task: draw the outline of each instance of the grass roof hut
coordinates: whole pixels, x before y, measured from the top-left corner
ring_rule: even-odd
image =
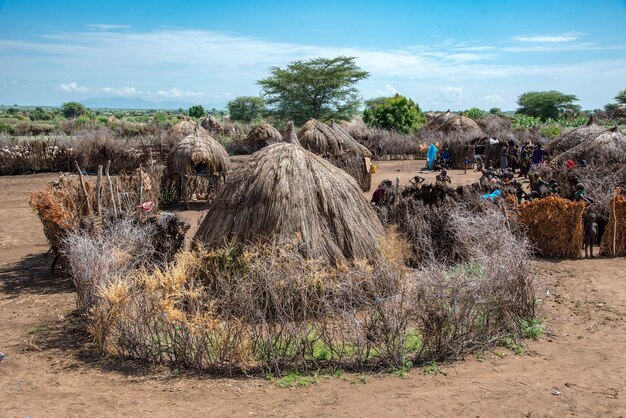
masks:
[[[484,152],[486,136],[474,120],[464,116],[454,115],[446,120],[443,124],[438,127],[437,131],[443,133],[446,137],[442,144],[441,149],[448,148],[452,158],[452,168],[463,168],[465,160],[469,159],[470,161],[474,161],[474,155],[478,152],[477,147]]]
[[[545,148],[547,153],[552,156],[556,156],[575,147],[581,143],[588,140],[593,139],[603,133],[606,129],[605,127],[595,124],[592,116],[590,116],[586,125],[576,128],[549,142],[548,143]]]
[[[205,117],[200,121],[200,125],[206,130],[210,132],[221,132],[223,131],[223,127],[215,117],[211,115],[209,115]]]
[[[209,209],[196,235],[196,239],[213,249],[233,240],[242,243],[269,242],[274,238],[292,240],[297,237],[299,250],[307,259],[321,259],[335,264],[358,258],[373,258],[378,254],[377,243],[383,232],[383,226],[368,201],[364,198],[356,181],[348,174],[297,144],[289,143],[280,143],[270,145],[255,153],[228,179]]]
[[[169,128],[166,133],[167,140],[170,144],[175,145],[183,139],[187,137],[196,133],[198,127],[197,123],[189,119],[185,119]],[[201,132],[208,135],[208,133],[200,126]]]
[[[459,115],[453,113],[449,110],[447,111],[430,117],[429,119],[428,128],[435,131],[438,130],[446,123],[451,119]]]
[[[255,152],[273,143],[284,141],[281,133],[270,124],[261,124],[252,128],[244,141],[245,145],[251,152]]]
[[[230,167],[230,160],[228,154],[223,146],[209,135],[200,126],[196,125],[196,130],[190,135],[183,139],[170,151],[167,161],[167,168],[168,178],[177,180],[176,196],[179,203],[182,194],[187,207],[190,190],[188,186],[189,181],[192,176],[205,178],[209,186],[215,187],[223,180]]]
[[[461,135],[469,141],[486,137],[486,135],[474,120],[465,116],[459,115],[448,119],[439,129],[442,132],[446,134],[456,134]]]
[[[553,161],[556,164],[562,164],[571,159],[576,162],[583,160],[601,166],[610,167],[626,165],[626,135],[616,127],[605,130],[594,138],[585,139],[577,145],[555,157]]]
[[[329,126],[314,119],[309,119],[298,133],[297,137],[301,145],[305,148],[326,159],[336,166],[342,169],[354,177],[361,188],[362,191],[369,191],[371,187],[371,162],[372,154],[368,149],[359,143],[353,138],[342,128],[334,122]]]

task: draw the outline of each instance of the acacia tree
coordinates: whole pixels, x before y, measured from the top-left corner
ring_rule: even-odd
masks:
[[[615,98],[614,99],[619,103],[623,105],[626,105],[626,89],[621,91],[615,96]]]
[[[205,112],[203,106],[199,105],[194,105],[189,108],[188,113],[190,117],[197,118],[204,116]]]
[[[550,91],[533,91],[524,93],[518,97],[517,103],[520,107],[516,112],[545,120],[550,118],[555,119],[567,111],[575,112],[580,111],[580,107],[573,102],[580,100],[574,95],[569,95],[556,91],[552,90]]]
[[[228,103],[227,105],[230,117],[232,120],[244,122],[252,122],[261,119],[266,111],[265,104],[261,97],[241,96],[243,97],[238,97]]]
[[[335,58],[317,58],[305,61],[298,60],[288,64],[286,68],[270,67],[270,76],[258,82],[262,89],[262,95],[269,108],[269,113],[281,120],[292,120],[297,124],[303,124],[309,117],[324,121],[332,119],[339,120],[347,120],[357,114],[360,104],[360,100],[356,86],[359,81],[368,77],[369,73],[359,68],[355,63],[355,57],[340,56]]]
[[[87,113],[87,109],[81,103],[75,102],[67,102],[62,104],[62,112],[63,116],[69,119],[77,117],[83,115]]]

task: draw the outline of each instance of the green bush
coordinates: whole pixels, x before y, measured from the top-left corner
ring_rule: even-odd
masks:
[[[476,107],[473,107],[468,109],[463,112],[463,115],[472,119],[475,120],[482,118],[487,113]]]
[[[190,107],[188,112],[190,117],[197,118],[201,118],[205,113],[203,106],[199,105],[195,105]]]
[[[560,136],[562,132],[560,127],[556,126],[545,126],[541,128],[541,133],[544,137],[548,138],[552,138]]]
[[[532,128],[541,124],[541,120],[539,118],[518,113],[513,116],[513,121],[512,125],[513,129],[525,129]]]
[[[426,117],[421,111],[419,105],[413,102],[412,100],[398,94],[394,95],[396,96],[373,102],[373,106],[366,108],[363,114],[363,121],[369,125],[393,130],[404,133],[410,133],[415,131],[426,123]]]
[[[62,104],[62,112],[63,116],[69,119],[78,117],[87,113],[87,109],[81,103],[75,102],[67,102]]]

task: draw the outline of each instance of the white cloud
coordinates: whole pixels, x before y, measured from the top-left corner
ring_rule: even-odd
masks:
[[[393,96],[398,93],[398,92],[395,87],[391,84],[387,83],[388,84],[385,84],[383,89],[380,89],[376,90],[377,95],[380,96],[385,96],[385,97],[389,96]]]
[[[78,85],[76,82],[69,82],[71,83],[62,84],[58,86],[57,90],[59,90],[67,93],[80,92],[87,92],[90,90],[86,87]]]
[[[513,41],[520,42],[543,43],[558,43],[571,42],[575,41],[585,35],[583,33],[573,32],[566,33],[549,35],[539,35],[517,36],[512,38]]]
[[[482,101],[487,104],[490,105],[501,105],[507,102],[505,100],[497,94],[492,94],[494,95],[487,95],[483,97]]]
[[[451,87],[439,88],[439,96],[437,101],[445,103],[459,103],[463,100],[464,94],[463,89],[459,88]]]
[[[129,25],[107,24],[87,24],[86,26],[88,29],[105,31],[110,30],[129,29],[130,27]]]
[[[204,94],[200,92],[190,91],[182,91],[176,88],[173,88],[169,90],[158,90],[157,95],[169,98],[201,98]]]
[[[127,97],[131,96],[135,96],[141,93],[142,92],[136,91],[138,90],[133,87],[127,86],[119,88],[107,87],[102,88],[100,91],[105,94],[111,94],[117,96]]]

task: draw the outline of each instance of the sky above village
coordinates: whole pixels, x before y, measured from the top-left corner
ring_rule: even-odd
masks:
[[[553,89],[577,96],[583,109],[601,108],[626,86],[626,1],[381,1],[194,1],[26,1],[0,0],[0,105],[57,105],[68,101],[101,98],[133,98],[155,102],[178,101],[221,107],[236,96],[260,94],[256,81],[267,76],[270,66],[283,66],[293,60],[342,55],[356,57],[356,63],[371,74],[358,85],[364,99],[400,93],[413,99],[425,110],[460,110],[472,107],[515,110],[517,98],[522,92]]]

